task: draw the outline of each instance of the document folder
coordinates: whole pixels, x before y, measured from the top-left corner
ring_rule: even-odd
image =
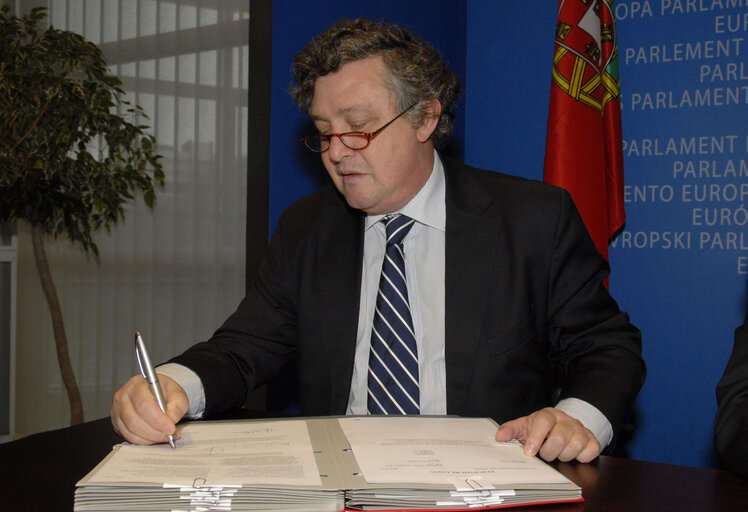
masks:
[[[190,422],[180,425],[180,439],[176,451],[167,445],[139,446],[121,443],[76,486],[75,511],[163,510],[312,511],[373,510],[484,510],[530,504],[583,501],[580,488],[540,459],[526,456],[518,442],[498,443],[494,438],[498,425],[488,418],[405,416],[351,417]]]

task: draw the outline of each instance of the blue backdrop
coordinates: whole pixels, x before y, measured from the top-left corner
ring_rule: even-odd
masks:
[[[636,431],[629,447],[632,458],[703,467],[715,467],[712,443],[712,423],[716,407],[714,389],[731,350],[733,333],[745,313],[748,276],[748,123],[748,72],[745,36],[748,29],[748,7],[745,1],[708,2],[617,0],[616,7],[621,77],[627,224],[611,248],[611,292],[642,332],[649,376],[636,404]],[[463,78],[464,90],[451,153],[474,165],[541,180],[557,2],[531,3],[482,0],[433,2],[381,0],[350,8],[349,4],[318,6],[296,0],[274,2],[272,77],[270,226],[273,230],[280,211],[297,198],[317,189],[327,178],[317,156],[307,153],[297,140],[312,128],[287,95],[292,57],[299,48],[339,17],[387,18],[411,28],[438,47],[455,72]]]

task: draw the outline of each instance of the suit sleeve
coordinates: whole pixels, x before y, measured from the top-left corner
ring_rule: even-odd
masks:
[[[714,429],[715,447],[720,458],[726,467],[748,477],[748,310],[744,324],[735,331],[733,351],[716,389],[718,409],[715,420]]]
[[[597,407],[616,429],[622,422],[627,410],[643,384],[646,372],[645,365],[641,355],[641,335],[638,329],[630,323],[628,315],[620,310],[603,283],[610,273],[607,262],[599,255],[568,193],[562,191],[549,271],[548,316],[548,335],[552,349],[550,355],[556,369],[560,386],[560,398],[579,398]]]

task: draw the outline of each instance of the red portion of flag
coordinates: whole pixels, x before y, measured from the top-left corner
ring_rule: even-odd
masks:
[[[544,181],[564,188],[569,191],[599,252],[608,259],[608,241],[623,225],[625,218],[623,195],[623,166],[619,86],[613,0],[559,0],[559,5],[544,168]]]

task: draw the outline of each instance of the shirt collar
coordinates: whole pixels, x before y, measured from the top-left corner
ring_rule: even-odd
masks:
[[[400,213],[409,217],[420,223],[439,230],[444,231],[446,226],[446,208],[445,204],[446,188],[443,163],[434,149],[434,163],[430,177],[418,193],[402,208],[394,213]],[[367,230],[381,220],[385,216],[382,214],[367,215],[366,219],[365,228]]]

